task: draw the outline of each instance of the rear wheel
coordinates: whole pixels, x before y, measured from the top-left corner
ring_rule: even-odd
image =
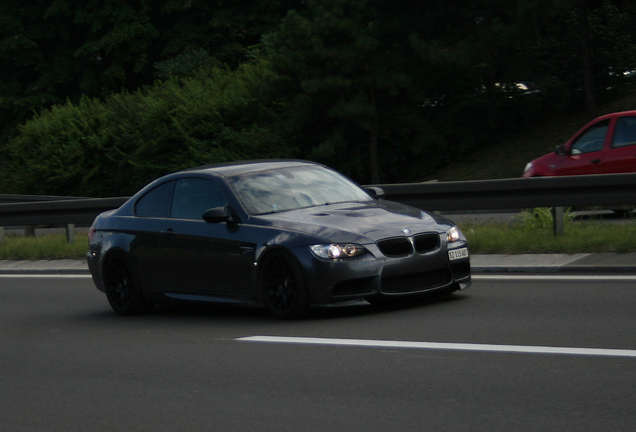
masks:
[[[264,303],[270,312],[279,318],[288,319],[300,318],[308,313],[310,306],[310,300],[301,271],[297,263],[290,257],[282,251],[272,251],[265,258],[262,264],[261,281],[261,287]]]
[[[109,258],[104,266],[103,275],[105,290],[108,301],[115,312],[121,315],[132,315],[146,312],[152,309],[153,303],[148,303],[144,300],[140,285],[126,260],[117,254]]]

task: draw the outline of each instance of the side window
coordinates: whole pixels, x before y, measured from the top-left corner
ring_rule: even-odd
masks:
[[[604,142],[609,126],[609,120],[605,120],[595,124],[585,131],[573,144],[570,150],[570,154],[574,155],[602,150]]]
[[[226,206],[227,199],[217,184],[210,180],[199,178],[179,179],[175,187],[171,214],[170,216],[174,218],[191,219],[202,219],[202,214],[210,208]]]
[[[612,144],[612,148],[636,145],[636,117],[620,117],[617,121]]]
[[[135,206],[135,215],[142,217],[168,217],[170,212],[170,204],[175,181],[170,181],[160,185],[151,190],[138,200]]]

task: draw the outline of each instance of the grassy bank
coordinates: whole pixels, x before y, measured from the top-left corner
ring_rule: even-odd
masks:
[[[84,259],[88,248],[88,242],[87,235],[83,234],[76,234],[74,242],[68,243],[64,234],[52,234],[33,237],[29,237],[18,235],[7,235],[0,246],[0,259],[23,260],[50,259]]]
[[[636,224],[610,224],[599,222],[578,222],[566,224],[564,235],[555,237],[550,228],[538,227],[525,227],[521,225],[497,224],[460,224],[460,227],[468,239],[470,251],[474,254],[510,254],[565,253],[569,254],[578,253],[611,252],[621,253],[636,252]]]
[[[539,224],[509,224],[491,223],[483,224],[465,223],[459,225],[469,241],[469,248],[472,254],[573,253],[612,252],[621,253],[636,252],[636,244],[633,240],[636,236],[636,223],[612,224],[595,221],[585,222],[567,223],[564,236],[555,237],[550,228]],[[0,259],[22,260],[49,259],[84,259],[87,251],[87,236],[82,234],[77,235],[74,243],[67,243],[64,235],[55,234],[35,237],[7,236],[0,246]]]
[[[495,179],[520,177],[527,162],[552,151],[558,145],[563,144],[576,132],[590,120],[583,106],[581,110],[548,117],[542,122],[531,127],[527,127],[516,134],[500,142],[495,142],[491,145],[456,160],[451,164],[428,176],[424,180],[454,181]],[[599,104],[597,115],[601,115],[613,112],[636,109],[636,89],[610,102]]]

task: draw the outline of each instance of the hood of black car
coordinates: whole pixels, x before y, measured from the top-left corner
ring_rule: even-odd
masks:
[[[259,216],[255,218],[264,225],[301,232],[313,236],[319,237],[329,242],[341,242],[365,244],[389,237],[413,235],[424,232],[444,232],[453,224],[449,220],[402,204],[382,200],[369,203],[345,203],[313,207]]]

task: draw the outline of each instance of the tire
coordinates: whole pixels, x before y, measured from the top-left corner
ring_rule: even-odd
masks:
[[[137,279],[134,275],[130,266],[122,256],[118,255],[113,255],[107,259],[103,269],[103,278],[106,295],[109,302],[113,310],[120,315],[131,315],[144,313],[150,311],[154,305],[145,301],[143,295],[140,285]]]
[[[303,317],[310,311],[310,299],[302,273],[297,263],[283,251],[272,251],[263,260],[260,278],[263,303],[272,314],[281,319],[295,319]]]

